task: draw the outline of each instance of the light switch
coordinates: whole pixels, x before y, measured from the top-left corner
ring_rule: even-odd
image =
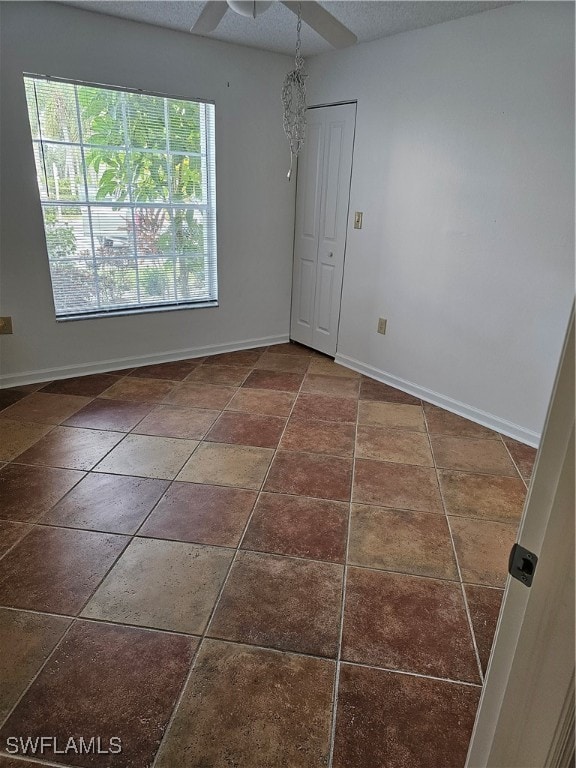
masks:
[[[362,228],[363,216],[363,212],[357,211],[355,212],[354,223],[354,228],[356,229],[360,229]]]

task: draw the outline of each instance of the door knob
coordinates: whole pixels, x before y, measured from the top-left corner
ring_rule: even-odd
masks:
[[[333,258],[333,252],[329,252],[328,256],[329,258]]]

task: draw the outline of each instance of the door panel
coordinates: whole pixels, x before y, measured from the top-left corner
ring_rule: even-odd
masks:
[[[298,182],[296,212],[291,338],[333,356],[336,351],[346,241],[356,104],[334,106],[309,109],[307,113],[307,138],[298,165]]]

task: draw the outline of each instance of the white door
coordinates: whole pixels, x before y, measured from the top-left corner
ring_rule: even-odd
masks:
[[[298,163],[291,327],[291,339],[333,356],[336,352],[346,241],[356,110],[355,103],[308,109],[306,139]]]

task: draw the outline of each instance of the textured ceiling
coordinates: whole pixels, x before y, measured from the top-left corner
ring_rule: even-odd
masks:
[[[345,1],[337,0],[325,0],[320,4],[347,27],[356,34],[359,42],[364,42],[474,14],[509,4],[508,2],[478,2],[426,1],[414,2],[407,0],[396,1],[362,0]],[[272,6],[255,20],[241,16],[229,9],[215,31],[209,34],[210,38],[272,51],[292,54],[295,42],[295,15],[279,2],[274,2]],[[104,14],[130,19],[172,29],[189,32],[205,4],[196,0],[130,1],[102,0],[76,0],[65,4]],[[305,57],[332,49],[315,31],[303,24],[302,35],[302,49]]]

